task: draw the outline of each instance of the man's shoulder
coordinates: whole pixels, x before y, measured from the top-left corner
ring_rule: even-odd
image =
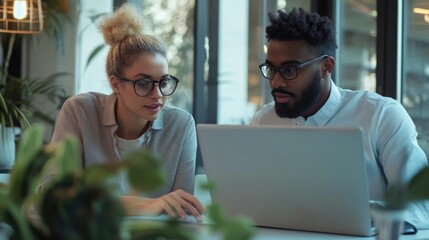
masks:
[[[274,102],[270,102],[270,103],[265,104],[261,107],[260,108],[255,114],[254,118],[256,118],[260,119],[269,117],[276,116]]]
[[[292,120],[293,119],[285,118],[279,118],[275,111],[275,104],[273,101],[262,106],[255,114],[251,122],[252,125],[290,125]]]
[[[266,113],[274,113],[275,115],[275,104],[274,102],[270,102],[265,104],[257,111],[262,114],[264,113],[268,114]]]
[[[351,101],[353,102],[358,101],[359,103],[364,104],[367,106],[371,106],[375,108],[392,105],[390,106],[400,106],[400,103],[394,99],[380,95],[380,94],[367,90],[358,90],[340,89],[340,93],[342,97],[346,102]]]

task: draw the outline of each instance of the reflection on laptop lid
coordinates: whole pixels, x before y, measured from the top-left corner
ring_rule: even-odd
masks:
[[[204,165],[208,179],[216,184],[216,190],[212,195],[213,202],[218,202],[229,216],[245,215],[249,217],[259,226],[365,236],[374,235],[370,219],[366,172],[363,154],[362,135],[359,128],[296,127],[264,126],[222,125],[199,124],[197,127],[198,139]]]

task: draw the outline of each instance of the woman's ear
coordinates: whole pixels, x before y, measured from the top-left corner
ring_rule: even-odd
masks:
[[[119,85],[120,81],[114,76],[110,76],[109,79],[110,84],[113,91],[114,92],[117,94],[119,94]]]

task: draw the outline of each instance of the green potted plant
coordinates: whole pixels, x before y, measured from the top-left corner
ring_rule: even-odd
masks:
[[[159,238],[168,239],[197,239],[196,234],[185,225],[174,219],[164,222],[138,221],[125,221],[125,215],[119,200],[119,196],[115,196],[110,179],[121,171],[127,171],[130,184],[138,191],[150,192],[164,183],[164,174],[158,160],[143,149],[137,150],[129,155],[119,163],[96,165],[86,168],[81,167],[78,141],[71,137],[58,144],[43,145],[43,127],[39,124],[25,130],[18,149],[16,165],[12,171],[9,184],[0,188],[0,222],[11,226],[13,232],[9,239],[107,239],[155,239]],[[208,208],[208,214],[214,224],[211,229],[222,232],[225,240],[232,240],[249,239],[253,233],[253,229],[245,219],[230,220],[225,218],[221,211],[219,206],[213,205]],[[59,168],[56,176],[36,192],[37,186],[45,171],[54,164]],[[38,213],[26,213],[34,205]]]
[[[0,83],[0,146],[1,150],[0,159],[0,167],[11,167],[15,157],[15,136],[20,133],[21,129],[24,129],[29,126],[31,121],[42,121],[47,123],[53,125],[55,121],[53,117],[45,113],[39,104],[34,100],[37,98],[39,102],[57,104],[59,109],[61,103],[67,98],[64,89],[57,86],[54,80],[61,77],[69,75],[64,73],[57,73],[42,79],[31,80],[23,78],[16,78],[12,76],[8,76],[7,82],[3,84]]]
[[[23,127],[30,125],[26,116],[21,110],[21,109],[3,95],[3,91],[1,91],[1,85],[0,87],[0,151],[0,167],[7,168],[11,166],[14,160],[15,156],[15,126],[18,124]]]

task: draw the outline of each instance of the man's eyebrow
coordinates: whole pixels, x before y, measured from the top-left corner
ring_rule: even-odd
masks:
[[[285,61],[281,63],[281,66],[288,65],[297,65],[301,64],[301,62],[296,60],[288,60],[290,61]],[[269,64],[274,66],[274,65],[271,61],[267,60],[265,60],[265,63]]]

